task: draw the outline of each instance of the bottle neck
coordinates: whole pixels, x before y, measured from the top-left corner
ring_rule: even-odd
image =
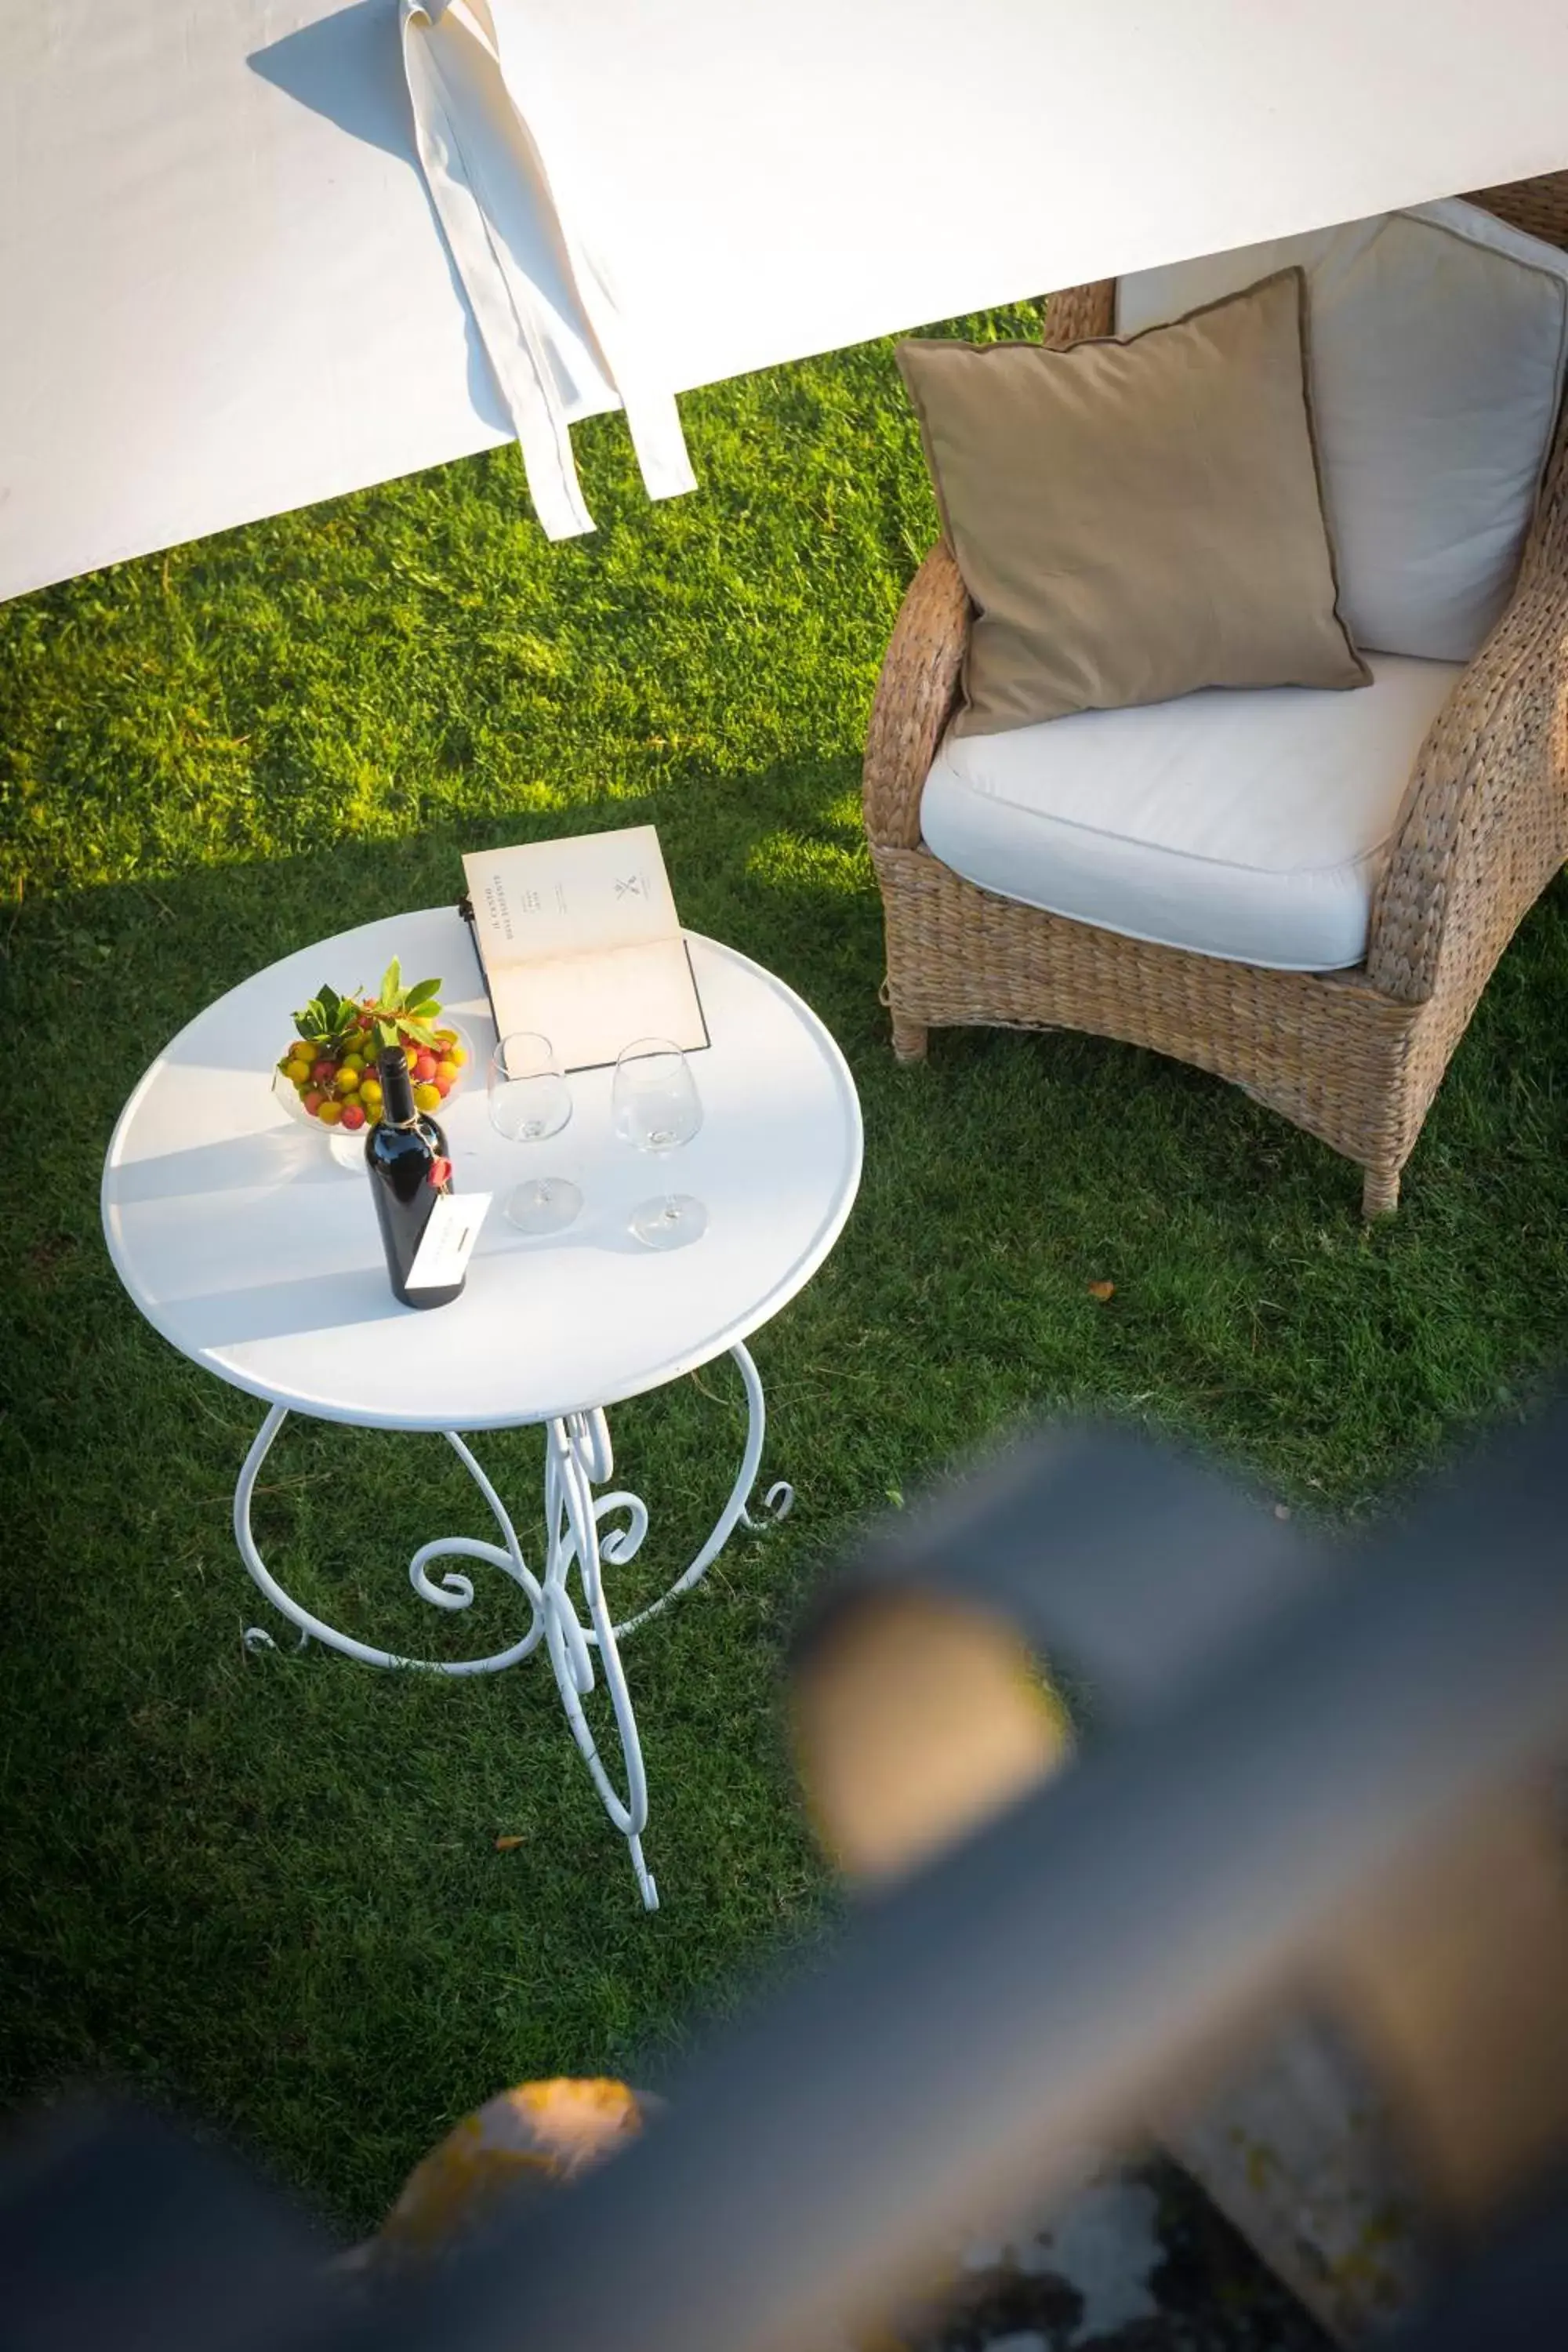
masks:
[[[383,1090],[383,1118],[387,1123],[399,1128],[409,1128],[415,1123],[417,1114],[413,1094],[413,1085],[405,1053],[402,1047],[395,1047],[383,1052],[378,1057],[377,1066]]]

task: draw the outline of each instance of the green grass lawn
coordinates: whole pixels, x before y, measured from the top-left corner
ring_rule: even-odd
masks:
[[[700,493],[649,508],[616,419],[578,432],[597,536],[552,549],[532,524],[510,449],[62,587],[0,610],[0,749],[9,1053],[5,1624],[0,1720],[5,1861],[0,2082],[11,2100],[71,2075],[113,2074],[223,2125],[351,2226],[373,2221],[416,2156],[468,2105],[530,2073],[658,2067],[679,2038],[830,1921],[830,1896],[795,1807],[781,1729],[781,1664],[791,1623],[867,1516],[1024,1416],[1096,1410],[1197,1436],[1299,1508],[1363,1517],[1475,1423],[1519,1411],[1560,1353],[1568,1262],[1568,894],[1552,889],[1507,957],[1437,1102],[1394,1223],[1364,1233],[1352,1170],[1237,1093],[1174,1064],[1083,1038],[951,1034],[921,1070],[897,1069],[885,1044],[879,909],[858,818],[858,757],[875,675],[903,585],[935,530],[922,465],[888,350],[879,345],[685,401]],[[118,1108],[145,1063],[181,1023],[262,962],[363,919],[455,897],[462,847],[655,819],[685,919],[772,965],[815,1004],[850,1057],[866,1110],[866,1181],[847,1234],[820,1276],[755,1344],[772,1409],[764,1475],[795,1479],[800,1507],[783,1529],[738,1539],[707,1588],[629,1650],[654,1797],[647,1849],[667,1907],[647,1921],[540,1668],[478,1685],[375,1676],[331,1655],[246,1654],[241,1628],[262,1613],[231,1547],[229,1497],[258,1408],[174,1357],[121,1295],[100,1239],[98,1169]],[[489,1531],[441,1442],[292,1426],[268,1468],[258,1534],[287,1582],[375,1640],[497,1646],[514,1622],[490,1580],[468,1624],[430,1626],[403,1572],[414,1546],[437,1530]],[[615,1416],[622,1471],[653,1505],[654,1532],[623,1585],[633,1600],[682,1559],[721,1501],[741,1423],[738,1385],[724,1364]],[[481,1446],[511,1493],[532,1492],[539,1441],[525,1432]]]

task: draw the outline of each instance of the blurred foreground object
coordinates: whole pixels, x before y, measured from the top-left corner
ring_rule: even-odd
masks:
[[[802,1757],[818,1822],[872,1888],[829,1951],[689,2063],[658,2122],[557,2196],[526,2202],[436,2270],[370,2284],[331,2316],[270,2328],[272,2352],[314,2344],[420,2352],[815,2352],[906,2300],[954,2231],[1056,2199],[1081,2180],[1085,2148],[1137,2147],[1152,2128],[1218,2178],[1232,2150],[1286,2249],[1293,2221],[1335,2201],[1271,2118],[1299,2119],[1316,2034],[1374,2090],[1368,2141],[1401,2149],[1408,2212],[1379,2211],[1352,2180],[1347,2204],[1369,2242],[1331,2257],[1316,2298],[1347,2333],[1421,2279],[1427,2313],[1483,2312],[1443,2322],[1442,2352],[1568,2342],[1568,2264],[1557,2164],[1568,2149],[1568,1892],[1557,1778],[1568,1748],[1568,1594],[1559,1491],[1568,1419],[1563,1409],[1477,1460],[1370,1541],[1329,1552],[1192,1466],[1123,1437],[1063,1432],[1032,1443],[887,1533],[821,1616],[799,1662]],[[59,2180],[58,2212],[36,2180],[0,2203],[0,2267],[23,2321],[0,2336],[7,2352],[58,2344],[203,2346],[255,2340],[200,2323],[217,2270],[169,2204],[109,2252],[80,2181]],[[1047,1660],[1087,1723],[1077,1760],[1052,1775],[1063,1738],[1031,1660]],[[121,2325],[62,2333],[50,2301],[81,2307],[87,2273]],[[1505,2260],[1499,2231],[1534,2196],[1557,2200]],[[1418,2258],[1382,2245],[1397,2219]],[[1380,2292],[1358,2289],[1358,2266],[1384,2267]],[[944,1689],[941,1643],[960,1633]],[[163,2292],[162,2334],[142,2325]]]
[[[445,2257],[471,2234],[493,2226],[500,2208],[521,2189],[558,2187],[574,2179],[640,2132],[649,2105],[620,2082],[599,2078],[558,2078],[524,2084],[497,2095],[466,2117],[414,2168],[376,2241],[361,2252],[370,2258],[405,2262]]]
[[[1436,1855],[1402,1860],[1344,1916],[1326,1917],[1298,1960],[1293,2009],[1221,2075],[1212,2097],[1151,2105],[1146,2119],[1322,2324],[1343,2339],[1411,2305],[1459,2242],[1514,2197],[1568,2137],[1568,1854],[1557,1791],[1545,1777],[1476,1804]],[[1069,1759],[1064,1719],[1030,1672],[1037,1657],[1063,1654],[1088,1685],[1089,1713],[1106,1733],[1154,1713],[1206,1655],[1216,1662],[1263,1615],[1315,1589],[1331,1600],[1342,1576],[1376,1573],[1359,1552],[1334,1569],[1259,1511],[1181,1496],[1182,1470],[1133,1449],[1094,1466],[1096,1457],[1049,1441],[1003,1464],[879,1547],[848,1591],[831,1598],[801,1657],[794,1705],[797,1759],[821,1835],[850,1877],[868,1885],[893,1879],[994,1815]],[[1037,1517],[1042,1488],[1056,1488],[1058,1524]],[[1096,1557],[1114,1527],[1115,1559]],[[1260,1878],[1282,1858],[1259,1852]]]

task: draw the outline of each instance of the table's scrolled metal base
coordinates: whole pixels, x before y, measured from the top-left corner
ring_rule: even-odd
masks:
[[[530,1622],[520,1641],[484,1657],[455,1662],[418,1659],[379,1649],[341,1633],[291,1599],[259,1557],[251,1525],[251,1502],[258,1475],[289,1413],[286,1406],[272,1406],[247,1454],[235,1491],[234,1527],[237,1549],[252,1579],[271,1604],[299,1629],[300,1649],[313,1639],[364,1664],[461,1676],[498,1672],[527,1658],[543,1640],[573,1735],[611,1821],[626,1839],[645,1907],[658,1908],[657,1886],[642,1854],[641,1838],[647,1821],[647,1793],[640,1743],[619,1653],[618,1643],[700,1581],[739,1524],[758,1527],[748,1507],[763,1450],[766,1419],[761,1381],[748,1349],[738,1342],[731,1350],[744,1383],[749,1420],[742,1463],[724,1508],[697,1556],[658,1600],[618,1624],[613,1622],[604,1589],[603,1568],[622,1566],[637,1555],[648,1528],[648,1513],[641,1498],[624,1489],[595,1495],[613,1475],[614,1459],[604,1410],[552,1419],[546,1425],[545,1512],[547,1553],[542,1579],[529,1568],[507,1508],[465,1439],[454,1431],[443,1433],[473,1479],[495,1520],[500,1543],[458,1536],[424,1544],[409,1562],[410,1582],[423,1600],[449,1613],[467,1609],[475,1598],[471,1577],[448,1567],[431,1576],[433,1562],[455,1559],[484,1561],[510,1577],[529,1601]],[[581,1704],[596,1684],[593,1651],[597,1650],[620,1740],[626,1773],[626,1796],[616,1790]],[[794,1489],[781,1480],[769,1488],[762,1507],[776,1521],[788,1514]],[[250,1648],[275,1646],[266,1629],[253,1625],[244,1638]],[[587,1612],[583,1622],[568,1582],[574,1568]],[[620,1514],[624,1521],[601,1532],[601,1521]]]

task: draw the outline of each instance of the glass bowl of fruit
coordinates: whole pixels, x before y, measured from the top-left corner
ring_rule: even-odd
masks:
[[[404,985],[395,959],[374,995],[342,996],[327,986],[293,1016],[295,1034],[273,1068],[273,1092],[289,1115],[321,1133],[339,1164],[355,1169],[362,1163],[365,1131],[382,1118],[382,1094],[376,1062],[381,1052],[398,1045],[406,1052],[417,1108],[438,1118],[472,1068],[472,1047],[459,1025],[442,1018],[438,979]]]

